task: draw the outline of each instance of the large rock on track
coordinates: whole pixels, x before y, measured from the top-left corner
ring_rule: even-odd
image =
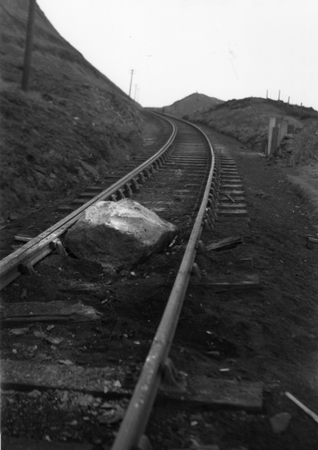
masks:
[[[112,269],[116,270],[129,267],[142,260],[154,252],[160,251],[170,243],[177,231],[176,226],[162,219],[152,211],[129,199],[125,199],[117,202],[101,201],[87,209],[73,227],[67,232],[64,243],[74,255],[80,258],[100,262]]]

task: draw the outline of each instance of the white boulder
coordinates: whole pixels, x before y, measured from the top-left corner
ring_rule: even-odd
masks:
[[[170,243],[177,231],[176,226],[162,219],[152,211],[129,199],[124,199],[117,202],[107,201],[100,201],[87,209],[73,227],[68,230],[64,242],[73,254],[79,258],[100,262],[115,270],[127,268],[144,259],[152,253],[161,250]]]

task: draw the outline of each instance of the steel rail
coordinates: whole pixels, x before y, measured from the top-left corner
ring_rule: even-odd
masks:
[[[162,148],[147,160],[122,178],[77,209],[46,230],[0,261],[0,291],[19,276],[28,265],[32,266],[42,259],[56,248],[55,242],[74,224],[85,209],[97,202],[108,199],[141,173],[148,169],[159,160],[160,161],[171,147],[177,135],[177,128],[173,122],[166,118],[163,118],[169,122],[172,128],[172,132],[168,140]]]
[[[190,124],[200,131],[203,135],[208,143],[211,154],[211,166],[201,204],[176,278],[163,315],[141,373],[117,436],[113,445],[112,450],[129,450],[143,448],[141,442],[162,377],[165,365],[171,346],[184,300],[196,254],[197,248],[204,224],[204,220],[207,214],[210,192],[215,165],[215,158],[213,148],[206,134],[196,125]]]

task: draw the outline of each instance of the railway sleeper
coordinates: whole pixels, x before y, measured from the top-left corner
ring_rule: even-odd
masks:
[[[131,183],[129,182],[127,183],[126,183],[124,188],[124,192],[127,197],[131,197],[133,195],[133,191],[131,187]]]
[[[133,178],[131,181],[131,185],[133,190],[136,191],[138,191],[140,188],[140,184],[138,182],[137,178]]]
[[[162,369],[160,390],[162,395],[159,394],[159,399],[164,398],[170,401],[177,401],[182,408],[187,401],[193,404],[206,404],[214,406],[218,408],[224,406],[224,407],[260,410],[262,406],[262,389],[259,383],[242,383],[231,380],[223,380],[207,379],[203,377],[192,377],[185,384],[185,378],[178,372],[169,358],[167,358]],[[210,191],[208,206],[206,210],[204,222],[206,227],[211,231],[217,214],[217,206],[218,190],[222,183],[220,165],[218,163],[215,170],[215,180],[212,184]],[[113,201],[131,195],[133,189],[138,190],[139,185],[138,181],[145,182],[146,178],[150,178],[160,167],[161,161],[154,163],[131,181],[127,183],[123,189],[119,189],[110,197]],[[152,448],[147,436],[142,435],[138,443],[138,448],[142,450]],[[196,278],[201,279],[202,275],[198,263],[195,262],[192,267],[192,272]],[[59,239],[50,243],[50,247],[66,253]],[[34,270],[30,262],[21,266],[24,272],[29,271],[34,274]],[[200,240],[197,246],[197,251],[202,252],[206,251],[203,243]],[[161,160],[167,160],[166,154]]]
[[[142,171],[138,174],[137,181],[139,178],[139,180],[141,184],[145,183],[147,178],[146,177],[143,171]]]
[[[123,189],[119,188],[121,189],[118,189],[116,193],[117,193],[117,198],[121,199],[125,199],[126,197]]]

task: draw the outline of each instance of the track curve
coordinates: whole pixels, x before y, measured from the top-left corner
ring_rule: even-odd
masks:
[[[97,201],[108,199],[116,200],[127,196],[158,212],[164,218],[176,222],[179,228],[178,237],[170,246],[167,252],[168,257],[173,258],[174,271],[160,275],[161,279],[167,279],[168,287],[167,304],[154,337],[143,367],[139,363],[137,384],[133,394],[131,387],[125,389],[128,368],[120,361],[110,366],[104,366],[100,369],[84,369],[76,364],[68,370],[68,377],[56,364],[56,357],[50,358],[50,365],[46,364],[42,367],[29,360],[19,360],[7,361],[4,365],[2,387],[29,390],[34,385],[39,389],[68,389],[89,392],[99,395],[126,397],[132,395],[123,423],[113,446],[114,450],[121,449],[139,448],[148,439],[143,435],[160,384],[173,376],[174,370],[169,354],[178,322],[191,273],[198,271],[195,261],[197,251],[200,247],[200,237],[204,227],[210,229],[216,217],[217,202],[220,179],[212,147],[204,133],[197,127],[182,121],[170,118],[172,133],[167,143],[153,156],[61,221],[39,236],[26,244],[23,248],[1,261],[0,270],[5,273],[5,300],[10,298],[10,280],[15,279],[21,270],[27,270],[36,280],[37,274],[32,272],[33,265],[56,248],[62,253],[55,256],[58,265],[68,267],[67,254],[63,248],[63,233],[74,223],[85,208]],[[74,292],[84,292],[99,298],[109,291],[109,282],[113,291],[119,291],[123,275],[129,279],[136,277],[135,272],[115,275],[119,279],[109,280],[102,274],[99,283],[88,283],[88,287],[76,284]],[[30,323],[59,322],[57,316],[53,317],[46,313],[45,318],[35,314],[37,306],[32,303],[32,311],[24,310],[23,315],[18,316],[11,307],[2,324]],[[61,287],[61,281],[56,279],[57,289],[55,298],[61,298],[61,292],[72,292],[74,284]],[[46,266],[50,267],[49,257],[37,269],[42,278],[41,283],[45,283]],[[120,353],[129,358],[131,343],[129,339],[127,350],[121,348]],[[156,255],[154,267],[160,270],[160,265],[163,255]],[[42,332],[34,336],[51,342],[47,334]],[[113,331],[106,333],[116,352],[116,346],[113,342]],[[56,342],[65,340],[65,330],[61,328],[61,337]],[[78,378],[79,370],[86,383],[82,384]],[[68,344],[65,348],[65,356],[72,344],[68,338]],[[98,380],[91,382],[93,370]],[[146,270],[144,266],[134,269],[139,272]],[[24,289],[24,294],[26,304],[29,298]],[[137,277],[135,285],[142,284]],[[48,370],[57,377],[48,376]],[[85,324],[82,332],[87,333]],[[97,314],[94,320],[100,320]],[[147,180],[144,186],[139,185]],[[104,299],[102,304],[108,304]],[[78,359],[74,353],[73,358]]]

